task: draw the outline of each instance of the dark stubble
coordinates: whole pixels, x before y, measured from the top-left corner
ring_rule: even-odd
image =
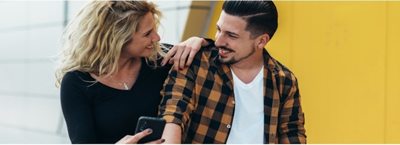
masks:
[[[219,57],[219,61],[220,59],[221,63],[227,64],[229,65],[234,64],[249,57],[255,53],[255,47],[253,43],[251,47],[252,48],[251,52],[247,55],[238,59],[236,59],[232,57],[231,59],[227,60],[223,60],[224,57],[220,56]],[[220,46],[222,47],[219,47],[219,49],[229,50],[230,52],[234,52],[233,50],[224,46]]]

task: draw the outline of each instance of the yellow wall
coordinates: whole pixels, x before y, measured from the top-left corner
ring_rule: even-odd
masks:
[[[279,12],[279,27],[274,37],[267,46],[267,50],[277,59],[291,69],[297,76],[302,97],[302,103],[306,118],[306,129],[309,143],[400,143],[400,8],[400,2],[360,1],[353,2],[347,1],[307,1],[298,2],[279,1],[275,2]],[[215,25],[221,11],[222,1],[218,1],[207,37],[214,38],[216,30]]]

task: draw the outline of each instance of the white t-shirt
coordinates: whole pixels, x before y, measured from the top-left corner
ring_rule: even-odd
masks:
[[[234,73],[231,69],[233,77],[234,83],[235,108],[231,130],[228,137],[227,144],[264,144],[264,109],[263,88],[264,84],[263,77],[264,67],[263,67],[253,81],[247,84],[243,83]]]

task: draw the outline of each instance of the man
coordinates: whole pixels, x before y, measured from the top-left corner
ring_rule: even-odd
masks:
[[[226,1],[223,5],[223,10],[217,24],[218,31],[216,35],[215,47],[207,50],[202,49],[196,55],[191,66],[185,69],[171,72],[166,82],[163,93],[164,97],[160,105],[160,114],[167,122],[163,137],[167,143],[252,143],[262,144],[267,143],[306,143],[306,138],[304,126],[304,116],[300,102],[300,96],[296,77],[291,71],[269,55],[264,48],[274,34],[277,28],[277,9],[272,1]]]

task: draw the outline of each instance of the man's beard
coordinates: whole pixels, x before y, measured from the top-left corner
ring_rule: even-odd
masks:
[[[227,58],[225,58],[221,56],[219,56],[219,61],[220,59],[221,63],[227,64],[229,65],[234,64],[249,57],[255,53],[255,48],[254,44],[250,47],[252,47],[252,51],[247,55],[238,59],[236,59],[232,57],[232,58],[228,60],[223,60]],[[220,46],[222,47],[219,47],[219,49],[229,50],[230,52],[234,52],[233,50],[224,46]]]

